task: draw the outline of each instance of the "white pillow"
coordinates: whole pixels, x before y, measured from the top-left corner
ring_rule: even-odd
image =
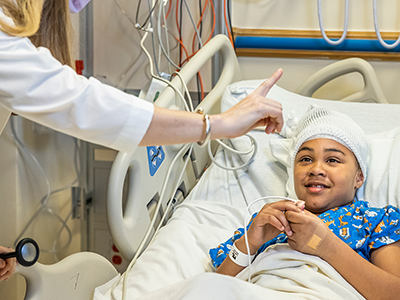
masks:
[[[391,130],[369,136],[371,148],[370,151],[370,158],[368,166],[368,176],[365,184],[365,199],[375,206],[382,207],[389,204],[400,207],[400,126]]]
[[[302,96],[286,90],[276,85],[268,93],[267,97],[278,101],[282,104],[285,122],[292,110],[300,117],[304,115],[311,104],[314,104],[349,115],[354,121],[358,123],[367,135],[393,129],[400,126],[400,104],[394,104],[360,103],[353,103],[319,99]],[[264,80],[249,80],[235,83],[228,86],[221,101],[221,110],[225,111],[255,90]]]
[[[370,142],[370,154],[367,169],[368,174],[365,183],[359,190],[358,199],[370,202],[372,206],[378,207],[382,207],[389,204],[400,207],[400,126],[391,130],[367,136]],[[288,197],[297,199],[294,188],[293,168],[291,166],[291,158],[293,154],[289,152],[291,140],[283,139],[270,140],[271,151],[275,158],[286,167],[288,175],[288,179],[286,183],[286,189]]]
[[[350,116],[354,121],[358,123],[370,139],[371,147],[370,163],[368,165],[368,171],[367,180],[359,191],[358,198],[367,200],[374,206],[382,207],[387,204],[400,205],[400,128],[400,105],[396,104],[354,103],[317,99],[298,95],[283,89],[275,85],[266,96],[282,103],[285,122],[294,111],[301,118],[306,112],[308,107],[312,104],[341,112]],[[271,151],[277,162],[282,163],[286,168],[289,177],[283,178],[281,184],[286,187],[287,196],[295,198],[293,179],[293,173],[290,169],[290,158],[287,152],[289,140],[281,139],[268,140]],[[265,80],[251,80],[238,82],[228,86],[222,99],[221,108],[223,112],[238,102],[257,88]]]

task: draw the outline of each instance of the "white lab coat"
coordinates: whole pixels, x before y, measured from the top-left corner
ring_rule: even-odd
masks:
[[[46,48],[36,48],[28,38],[11,37],[0,31],[0,132],[9,115],[13,112],[28,119],[77,138],[125,152],[133,152],[136,148],[145,134],[153,116],[154,108],[153,104],[106,85],[93,78],[88,79],[83,76],[79,76],[71,67],[64,66],[57,61]],[[0,9],[0,18],[7,18]]]

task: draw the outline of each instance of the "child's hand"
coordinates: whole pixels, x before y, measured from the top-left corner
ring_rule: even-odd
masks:
[[[324,224],[322,220],[315,215],[308,211],[304,211],[304,213],[295,213],[287,212],[286,217],[289,222],[293,232],[293,234],[289,237],[288,242],[292,249],[297,250],[303,253],[309,254],[316,255],[321,257],[326,246],[331,242],[332,236],[335,237],[328,227]]]
[[[8,280],[15,271],[16,259],[14,258],[10,258],[6,260],[0,259],[0,281],[4,280]],[[0,253],[8,253],[14,251],[11,249],[0,246]]]
[[[259,248],[266,242],[277,236],[279,234],[284,231],[288,236],[292,235],[292,230],[284,214],[289,211],[300,213],[304,204],[303,200],[295,202],[286,200],[265,204],[253,221],[247,233],[251,255],[256,253]],[[239,249],[245,249],[244,243],[244,236],[236,242]],[[247,254],[247,251],[243,252]]]

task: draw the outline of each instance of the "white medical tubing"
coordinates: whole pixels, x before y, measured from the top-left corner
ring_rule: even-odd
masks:
[[[180,70],[181,68],[178,67],[172,60],[170,56],[169,47],[169,39],[168,30],[167,19],[165,13],[165,6],[167,2],[168,1],[161,1],[160,3],[160,7],[158,13],[157,31],[159,47],[162,51],[162,52],[167,59],[169,63],[168,66],[168,74],[171,74],[171,65],[173,65],[176,69]],[[161,24],[163,24],[164,28],[165,39],[167,43],[167,50],[165,50],[164,45],[162,41],[161,30]],[[161,20],[161,13],[163,17]]]
[[[51,196],[62,191],[69,189],[77,182],[79,183],[80,175],[76,163],[76,158],[74,162],[77,174],[77,178],[72,182],[70,186],[51,191],[50,184],[46,175],[43,169],[39,163],[36,158],[32,153],[19,138],[16,132],[14,122],[16,118],[11,118],[11,129],[16,142],[20,150],[27,154],[32,160],[43,177],[44,179],[47,191],[45,196],[40,200],[40,206],[31,217],[26,224],[23,229],[17,237],[15,241],[15,245],[22,239],[26,232],[33,222],[38,216],[45,208],[50,214],[56,217],[60,222],[62,226],[54,240],[52,249],[48,250],[41,248],[41,251],[44,252],[53,253],[55,260],[58,261],[57,253],[62,250],[68,248],[72,241],[72,233],[69,227],[66,223],[72,214],[73,207],[68,215],[64,221],[59,214],[55,212],[51,209],[46,207],[49,201]],[[60,236],[65,227],[67,231],[68,237],[68,241],[64,247],[57,249],[55,247]],[[74,138],[75,144],[75,153],[77,153],[77,148],[78,146],[76,141]]]
[[[300,201],[298,200],[297,200],[285,197],[277,196],[265,196],[267,197],[262,197],[255,200],[250,203],[247,207],[244,216],[244,232],[246,248],[248,256],[249,262],[248,271],[249,273],[248,278],[248,282],[252,281],[251,280],[251,261],[250,250],[247,233],[247,228],[246,228],[249,221],[247,218],[246,213],[248,212],[251,217],[250,207],[254,204],[262,200],[274,199],[281,200],[289,200],[295,202]]]
[[[340,44],[344,41],[347,34],[348,26],[348,0],[345,0],[345,8],[344,27],[343,32],[341,37],[339,40],[335,41],[332,40],[327,37],[323,24],[321,8],[321,0],[318,0],[317,4],[318,6],[318,12],[319,24],[322,35],[325,41],[331,45],[335,46]]]
[[[208,143],[207,148],[208,146],[208,152],[209,156],[213,163],[224,170],[233,171],[245,168],[246,167],[253,161],[255,156],[256,156],[258,150],[258,146],[257,142],[251,135],[247,134],[246,135],[251,141],[251,146],[248,150],[244,151],[239,151],[233,148],[228,146],[219,140],[215,139],[225,150],[229,151],[238,155],[246,155],[252,153],[251,157],[245,162],[241,165],[236,167],[230,167],[221,165],[214,157],[211,150],[211,143]]]
[[[171,76],[171,81],[173,76],[177,76],[180,80],[187,96],[188,98],[189,108],[186,104],[186,101],[184,97],[181,97],[181,99],[184,103],[185,107],[187,111],[194,112],[193,102],[189,92],[186,84],[185,84],[183,79],[180,73],[178,72],[174,72],[172,78]]]
[[[190,111],[188,107],[187,106],[185,99],[181,92],[169,81],[161,77],[157,76],[154,75],[153,70],[153,66],[152,59],[149,53],[145,47],[144,44],[145,39],[147,38],[148,32],[146,32],[143,37],[140,43],[141,46],[143,51],[144,51],[147,56],[149,60],[150,68],[150,73],[152,77],[161,81],[165,83],[175,91],[179,96],[182,100],[185,106],[186,111]],[[190,94],[188,94],[189,96],[190,98]],[[182,80],[181,76],[180,79]]]
[[[128,276],[127,275],[133,267],[144,248],[150,236],[155,224],[157,215],[160,210],[162,202],[171,173],[172,169],[176,162],[183,154],[189,150],[189,152],[176,185],[172,192],[171,199],[170,203],[168,204],[160,222],[154,233],[152,240],[149,242],[152,242],[155,236],[161,227],[161,226],[164,221],[169,209],[172,204],[172,200],[176,192],[179,187],[181,179],[186,168],[187,164],[190,159],[193,148],[194,143],[184,145],[180,150],[175,156],[168,169],[167,174],[162,187],[159,200],[156,207],[153,217],[144,237],[135,255],[128,266],[125,272],[113,285],[111,291],[111,295],[114,300],[116,300],[115,294],[115,290],[118,285],[122,279],[122,299],[125,300],[126,298],[127,280]],[[185,109],[189,111],[193,111],[193,107],[191,102],[190,94],[188,94],[191,109],[189,109],[184,97],[177,88],[168,82],[169,86],[171,86],[179,95],[179,99],[184,103]],[[181,80],[184,87],[186,93],[188,93],[187,87],[180,74],[176,72],[176,74]]]
[[[126,300],[127,276],[129,272],[133,267],[144,248],[149,238],[155,223],[157,215],[161,207],[162,201],[164,197],[165,191],[173,166],[180,157],[184,153],[191,147],[192,148],[194,144],[186,144],[177,154],[172,162],[168,170],[166,178],[164,182],[158,203],[150,225],[149,226],[145,236],[142,241],[134,257],[128,266],[125,272],[113,286],[111,293],[113,299],[116,300],[114,292],[117,285],[120,283],[121,279],[123,279],[122,290],[122,300]],[[172,199],[176,191],[174,189],[171,199]],[[180,178],[185,170],[185,168],[183,168]],[[191,158],[188,156],[187,161]],[[156,232],[153,234],[155,235],[158,233]]]
[[[179,70],[181,69],[178,65],[174,63],[170,57],[169,50],[169,41],[167,33],[167,23],[165,17],[164,18],[165,22],[164,23],[166,34],[167,47],[167,51],[165,49],[163,45],[161,34],[161,14],[163,10],[164,12],[163,4],[163,0],[161,3],[160,1],[160,6],[158,18],[157,31],[158,36],[159,44],[164,55],[167,59],[169,63],[168,65],[170,68],[170,64],[174,66],[175,68]]]
[[[249,203],[245,194],[244,190],[237,172],[237,170],[233,170],[234,175],[237,181],[241,192],[244,199],[247,206]],[[225,153],[225,164],[227,165],[229,164],[231,168],[232,166],[233,168],[234,164],[232,157],[232,153],[228,151],[223,150]],[[241,159],[240,155],[239,158],[240,159]],[[247,167],[246,170],[244,171],[247,171]],[[230,189],[229,192],[230,194]],[[243,163],[243,160],[242,161]]]
[[[183,0],[189,16],[197,36],[200,46],[201,49],[203,46],[203,42],[202,44],[201,38],[196,25],[193,20],[190,10],[186,1],[187,0]]]
[[[165,6],[167,3],[167,1],[162,1],[163,3],[162,7],[161,5],[162,10],[163,20],[165,35],[166,42],[167,46],[167,58],[170,58],[170,51],[169,38],[168,29],[167,20],[165,12]],[[172,73],[170,64],[168,64],[168,73],[170,74]],[[161,32],[158,32],[159,36]],[[159,25],[160,23],[160,18],[159,20]],[[160,39],[161,41],[161,38]]]
[[[174,189],[173,188],[173,193],[170,198],[170,200],[166,208],[163,216],[162,217],[156,230],[156,234],[160,229],[165,220],[165,218],[168,214],[168,212],[173,203],[173,201],[172,201],[175,195],[176,191],[178,191],[179,186],[182,179],[183,175],[188,163],[191,158],[191,156],[194,144],[191,144],[189,151],[180,175],[176,185]],[[156,235],[154,234],[150,243],[152,243]]]
[[[379,28],[378,22],[377,11],[377,7],[376,0],[373,0],[373,10],[374,24],[376,35],[381,45],[387,49],[393,49],[399,45],[400,41],[400,34],[397,40],[392,44],[388,44],[382,39]]]
[[[149,33],[150,32],[146,31],[142,38],[140,42],[140,45],[143,51],[146,55],[148,57],[150,68],[149,66],[151,76],[154,77],[156,77],[153,72],[153,62],[151,57],[149,53],[146,48],[145,49],[144,43]],[[148,26],[150,29],[150,24]]]
[[[151,30],[152,36],[152,49],[154,60],[154,64],[158,75],[159,77],[161,73],[159,69],[158,62],[155,49],[155,35],[153,23],[153,19],[151,7],[156,7],[156,4],[154,4],[154,0],[150,4],[150,0],[148,0],[149,12],[149,22]]]

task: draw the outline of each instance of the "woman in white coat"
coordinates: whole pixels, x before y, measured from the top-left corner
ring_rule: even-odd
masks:
[[[90,0],[0,0],[0,132],[10,113],[14,113],[33,121],[80,139],[125,152],[132,152],[139,146],[157,145],[203,141],[206,137],[205,121],[201,115],[193,113],[163,109],[143,100],[101,83],[93,78],[88,79],[78,75],[71,67],[72,63],[69,40],[70,27],[69,12],[79,12]],[[211,139],[236,137],[244,134],[257,126],[266,126],[266,133],[280,131],[283,125],[282,108],[281,104],[266,97],[269,90],[282,75],[282,70],[278,70],[254,92],[228,111],[218,115],[212,115],[209,119],[211,127],[209,134]],[[9,259],[5,261],[0,259],[0,280],[8,279],[13,273],[15,268],[15,259]],[[0,253],[12,251],[0,246]]]

